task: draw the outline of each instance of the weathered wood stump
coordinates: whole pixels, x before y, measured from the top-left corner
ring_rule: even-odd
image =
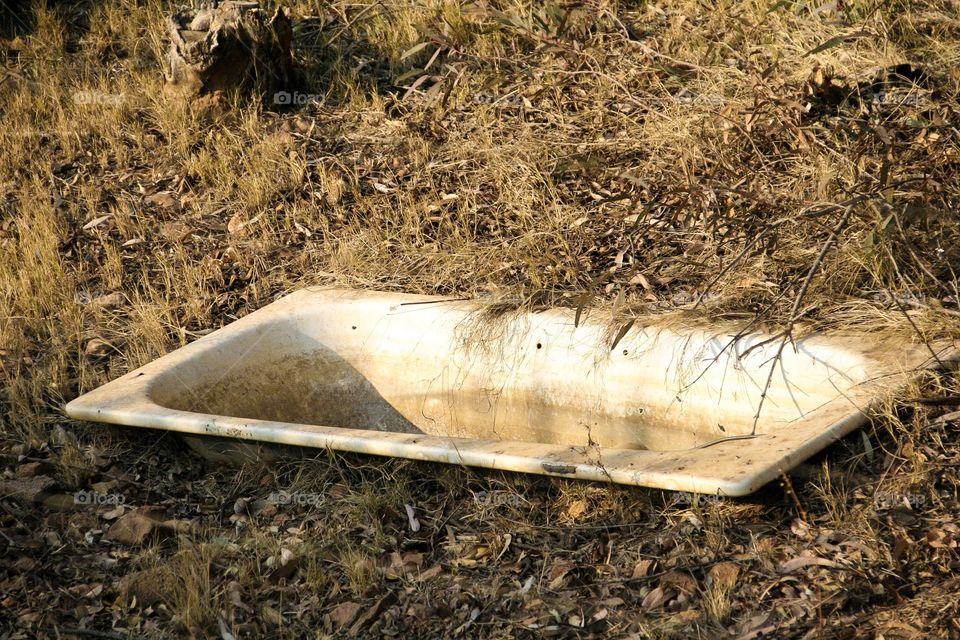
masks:
[[[241,2],[229,1],[209,4],[198,9],[184,8],[168,18],[167,25],[171,42],[166,61],[166,89],[169,94],[188,101],[195,107],[219,107],[226,95],[236,91],[257,91],[269,95],[287,89],[293,81],[294,69],[291,47],[292,29],[288,12],[279,8],[270,20],[255,2]]]

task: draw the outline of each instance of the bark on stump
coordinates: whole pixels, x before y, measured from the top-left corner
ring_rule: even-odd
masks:
[[[167,27],[171,42],[166,61],[166,91],[171,95],[189,101],[195,108],[222,107],[225,96],[234,91],[258,91],[268,95],[291,87],[294,75],[293,57],[291,51],[292,29],[288,12],[279,8],[270,20],[255,2],[228,2],[212,3],[199,9],[184,8],[168,18]]]

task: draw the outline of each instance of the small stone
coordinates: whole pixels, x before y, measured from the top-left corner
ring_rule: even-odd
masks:
[[[250,500],[246,498],[241,497],[236,500],[233,506],[233,512],[238,515],[247,515],[249,512],[249,508]]]
[[[52,429],[50,437],[50,443],[55,446],[61,447],[64,446],[77,444],[77,439],[75,435],[58,424]]]

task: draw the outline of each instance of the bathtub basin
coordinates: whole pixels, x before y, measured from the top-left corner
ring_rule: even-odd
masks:
[[[887,342],[865,335],[811,336],[788,345],[770,378],[779,341],[757,332],[739,337],[733,327],[690,328],[636,325],[616,341],[607,324],[583,319],[575,326],[573,311],[495,312],[478,303],[428,296],[309,287],[289,295],[68,403],[66,413],[75,419],[273,443],[338,450],[710,494],[745,496],[864,423],[869,406],[884,394],[903,386],[918,369],[934,363],[929,347]]]

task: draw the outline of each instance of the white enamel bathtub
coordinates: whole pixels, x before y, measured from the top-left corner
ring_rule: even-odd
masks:
[[[225,327],[70,402],[65,411],[75,419],[338,450],[721,495],[744,496],[865,422],[864,412],[877,397],[903,385],[917,368],[931,365],[931,351],[923,345],[885,343],[866,335],[813,336],[786,347],[769,385],[758,421],[754,419],[780,342],[758,333],[734,340],[735,328],[691,329],[634,326],[611,350],[613,339],[605,325],[582,322],[575,328],[572,310],[494,313],[480,304],[434,297],[331,289],[304,289],[285,297]]]

